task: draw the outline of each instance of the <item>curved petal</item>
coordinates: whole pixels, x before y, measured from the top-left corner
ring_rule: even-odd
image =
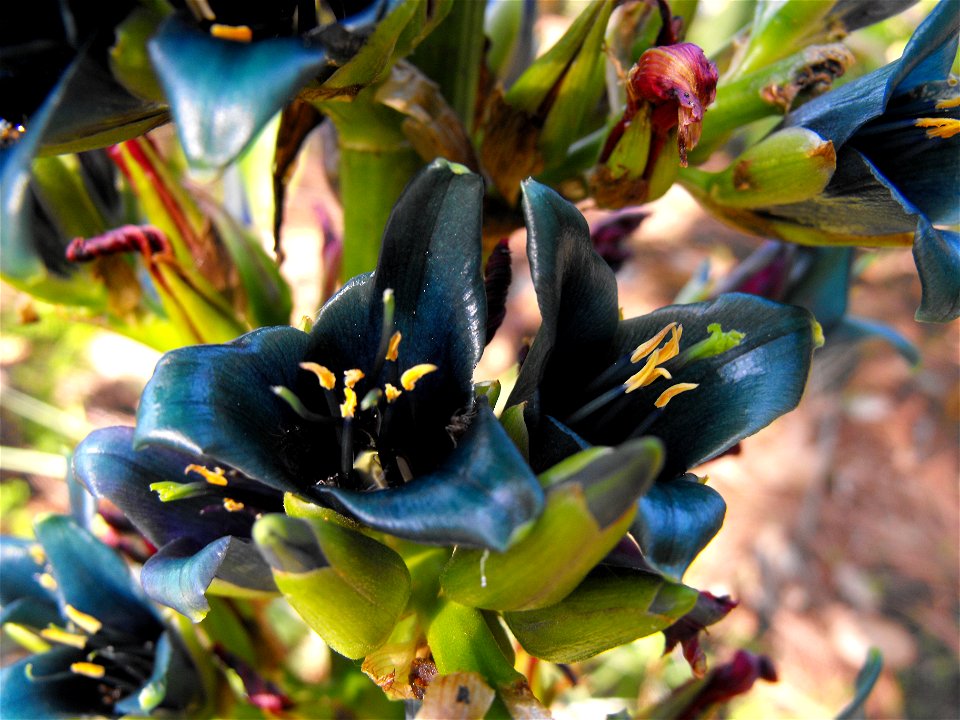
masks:
[[[114,427],[93,431],[77,448],[73,457],[73,469],[81,481],[95,496],[109,499],[157,548],[179,538],[188,538],[202,546],[226,534],[249,538],[253,517],[246,513],[206,512],[218,499],[205,496],[163,502],[155,491],[150,489],[151,484],[165,481],[189,482],[183,475],[188,465],[201,462],[200,458],[167,448],[151,447],[138,451],[133,448],[134,427]],[[282,501],[282,495],[276,493],[277,505]]]
[[[558,389],[560,384],[568,381],[572,373],[578,376],[589,375],[603,362],[596,348],[606,348],[614,336],[619,318],[616,282],[612,270],[594,251],[586,221],[576,208],[551,189],[531,179],[522,184],[524,214],[528,232],[527,251],[542,322],[507,405],[511,406],[533,398],[538,385],[546,395]]]
[[[134,447],[163,446],[195,456],[207,456],[277,490],[298,492],[298,480],[303,476],[314,481],[329,476],[322,465],[326,452],[336,469],[340,453],[332,433],[326,439],[324,427],[304,422],[270,389],[275,386],[295,387],[300,369],[297,364],[305,357],[309,336],[297,329],[282,326],[255,330],[228,344],[186,347],[166,353],[159,362],[142,395],[134,439]]]
[[[142,687],[115,704],[115,711],[124,715],[148,715],[158,706],[182,709],[199,693],[200,686],[195,668],[187,653],[178,640],[168,632],[164,632],[157,640],[153,668],[150,676]]]
[[[270,569],[253,544],[233,537],[222,537],[202,548],[187,539],[175,541],[163,547],[144,564],[141,575],[141,581],[145,591],[154,601],[173,608],[197,623],[204,618],[210,607],[205,595],[215,581],[222,585],[221,589],[255,594],[277,592]]]
[[[46,553],[62,602],[97,618],[108,618],[111,627],[137,637],[148,637],[159,632],[160,624],[158,618],[134,582],[128,567],[119,556],[68,517],[52,515],[36,523],[35,532]]]
[[[723,522],[726,505],[719,493],[690,476],[657,482],[638,502],[638,513],[630,529],[643,551],[645,560],[668,579],[679,582],[688,567],[719,530]]]
[[[621,323],[615,343],[616,356],[625,355],[673,320],[683,325],[681,351],[707,336],[709,324],[719,323],[725,331],[737,330],[746,334],[739,345],[712,357],[693,361],[674,371],[672,381],[661,380],[613,401],[606,412],[573,425],[573,429],[589,441],[599,444],[615,444],[638,433],[660,437],[666,447],[666,463],[660,478],[671,478],[725,451],[744,438],[756,432],[796,406],[802,395],[816,342],[814,319],[807,310],[741,294],[727,294],[711,302],[664,307],[650,314]],[[673,383],[699,383],[697,388],[676,398],[659,411],[653,405],[659,394]],[[611,387],[625,380],[637,366],[627,366],[610,383]]]
[[[916,313],[916,319],[925,322],[948,322],[960,316],[960,232],[936,229],[926,219],[921,217],[918,223],[918,229],[914,240],[913,253],[920,277],[922,288],[921,303]]]
[[[540,485],[486,403],[481,403],[470,427],[445,463],[434,473],[418,478],[399,488],[367,493],[359,493],[331,487],[320,487],[319,492],[348,514],[375,529],[418,542],[505,550],[520,529],[536,518],[542,510],[544,499]]]
[[[244,43],[218,39],[172,16],[163,23],[148,45],[151,60],[171,106],[183,148],[191,164],[198,167],[220,168],[234,160],[262,128],[327,62],[326,53],[320,48],[306,46],[299,39],[281,38]]]

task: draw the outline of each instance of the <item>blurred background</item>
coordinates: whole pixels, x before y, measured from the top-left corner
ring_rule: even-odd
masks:
[[[851,355],[821,353],[802,406],[743,444],[739,454],[726,456],[698,469],[728,502],[724,527],[685,577],[689,585],[739,599],[741,605],[711,631],[704,644],[712,665],[727,660],[740,646],[770,655],[781,678],[777,684],[761,684],[730,708],[730,717],[833,717],[851,697],[854,678],[871,646],[882,650],[886,667],[866,707],[868,717],[948,718],[960,714],[960,386],[958,325],[923,325],[912,320],[921,291],[910,251],[859,252],[849,312],[890,325],[916,345],[924,361],[913,369],[888,345],[870,343]],[[133,422],[138,396],[160,355],[146,347],[75,320],[2,286],[0,299],[0,531],[28,535],[34,514],[68,507],[64,477],[71,448],[92,428]],[[678,187],[644,209],[650,214],[623,245],[631,255],[617,274],[625,318],[669,304],[705,259],[718,277],[758,246],[760,240],[734,232],[706,215],[684,191]],[[648,704],[690,676],[680,653],[663,660],[661,635],[598,656],[553,706],[557,717],[593,717]],[[287,217],[282,238],[287,257],[282,269],[295,290],[294,320],[317,309],[320,297],[322,220],[340,221],[326,177],[322,131],[310,139],[287,198]],[[535,334],[539,319],[523,251],[523,232],[510,236],[514,276],[507,318],[477,371],[477,380],[497,377],[515,363],[522,340]],[[850,41],[860,59],[853,76],[898,57],[907,37],[934,3],[925,1],[880,25],[858,32]],[[751,16],[752,2],[701,1],[701,16],[687,37],[710,52]],[[544,1],[538,32],[545,47],[583,4]],[[588,218],[602,217],[585,205]]]

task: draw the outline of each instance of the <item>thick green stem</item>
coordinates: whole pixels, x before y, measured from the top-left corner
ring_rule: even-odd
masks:
[[[345,280],[375,268],[384,229],[393,205],[409,180],[422,164],[422,160],[413,149],[401,129],[402,115],[373,100],[375,88],[367,88],[351,102],[332,101],[319,104],[319,109],[330,117],[338,131],[340,151],[340,190],[344,213],[344,245],[341,279]]]
[[[411,59],[416,66],[439,85],[443,96],[461,119],[468,132],[472,130],[475,106],[485,39],[483,29],[486,4],[482,2],[460,2],[454,3],[445,19],[417,48]]]

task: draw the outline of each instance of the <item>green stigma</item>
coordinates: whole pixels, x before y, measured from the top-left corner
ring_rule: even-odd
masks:
[[[743,332],[732,330],[724,332],[719,323],[711,323],[707,328],[709,336],[690,347],[680,355],[680,362],[684,364],[698,360],[710,358],[721,354],[739,345],[746,336]]]

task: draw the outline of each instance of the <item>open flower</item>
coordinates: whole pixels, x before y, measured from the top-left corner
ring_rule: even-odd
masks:
[[[200,685],[195,669],[177,637],[171,633],[141,592],[122,559],[68,517],[50,515],[36,523],[37,541],[6,537],[0,538],[0,619],[9,635],[37,653],[4,668],[0,676],[0,716],[12,718],[142,715],[157,710],[182,711],[197,698]]]
[[[606,562],[658,574],[675,583],[721,526],[726,506],[719,494],[686,471],[728,450],[798,404],[806,382],[814,349],[822,342],[819,326],[807,310],[733,292],[708,302],[665,307],[641,317],[621,320],[614,274],[592,248],[587,224],[578,210],[547,187],[530,180],[523,187],[531,271],[543,322],[521,369],[507,407],[524,402],[532,466],[540,471],[591,445],[618,445],[646,435],[660,439],[666,456],[654,483],[637,502],[637,513],[628,535]]]
[[[480,260],[482,180],[461,167],[437,160],[411,182],[391,214],[376,272],[354,278],[322,308],[310,333],[289,327],[262,328],[227,344],[182,348],[163,356],[141,398],[136,429],[112,429],[93,434],[79,446],[73,462],[78,476],[95,494],[110,498],[161,549],[144,567],[144,584],[155,598],[203,616],[203,594],[215,578],[256,591],[272,588],[269,571],[262,561],[248,565],[250,526],[256,515],[280,509],[283,492],[335,508],[374,528],[419,542],[503,549],[542,509],[543,494],[538,482],[485,402],[474,403],[472,374],[484,346],[486,304]],[[238,552],[237,565],[225,560],[228,545]]]
[[[589,444],[614,445],[644,434],[662,439],[667,455],[660,479],[667,480],[721,453],[791,409],[799,402],[820,332],[809,311],[739,294],[724,295],[712,302],[665,307],[643,317],[620,320],[614,274],[592,248],[587,225],[580,213],[551,189],[530,180],[523,187],[531,271],[543,322],[523,365],[507,407],[526,401],[526,416],[531,434],[531,461],[535,468],[547,467]]]

